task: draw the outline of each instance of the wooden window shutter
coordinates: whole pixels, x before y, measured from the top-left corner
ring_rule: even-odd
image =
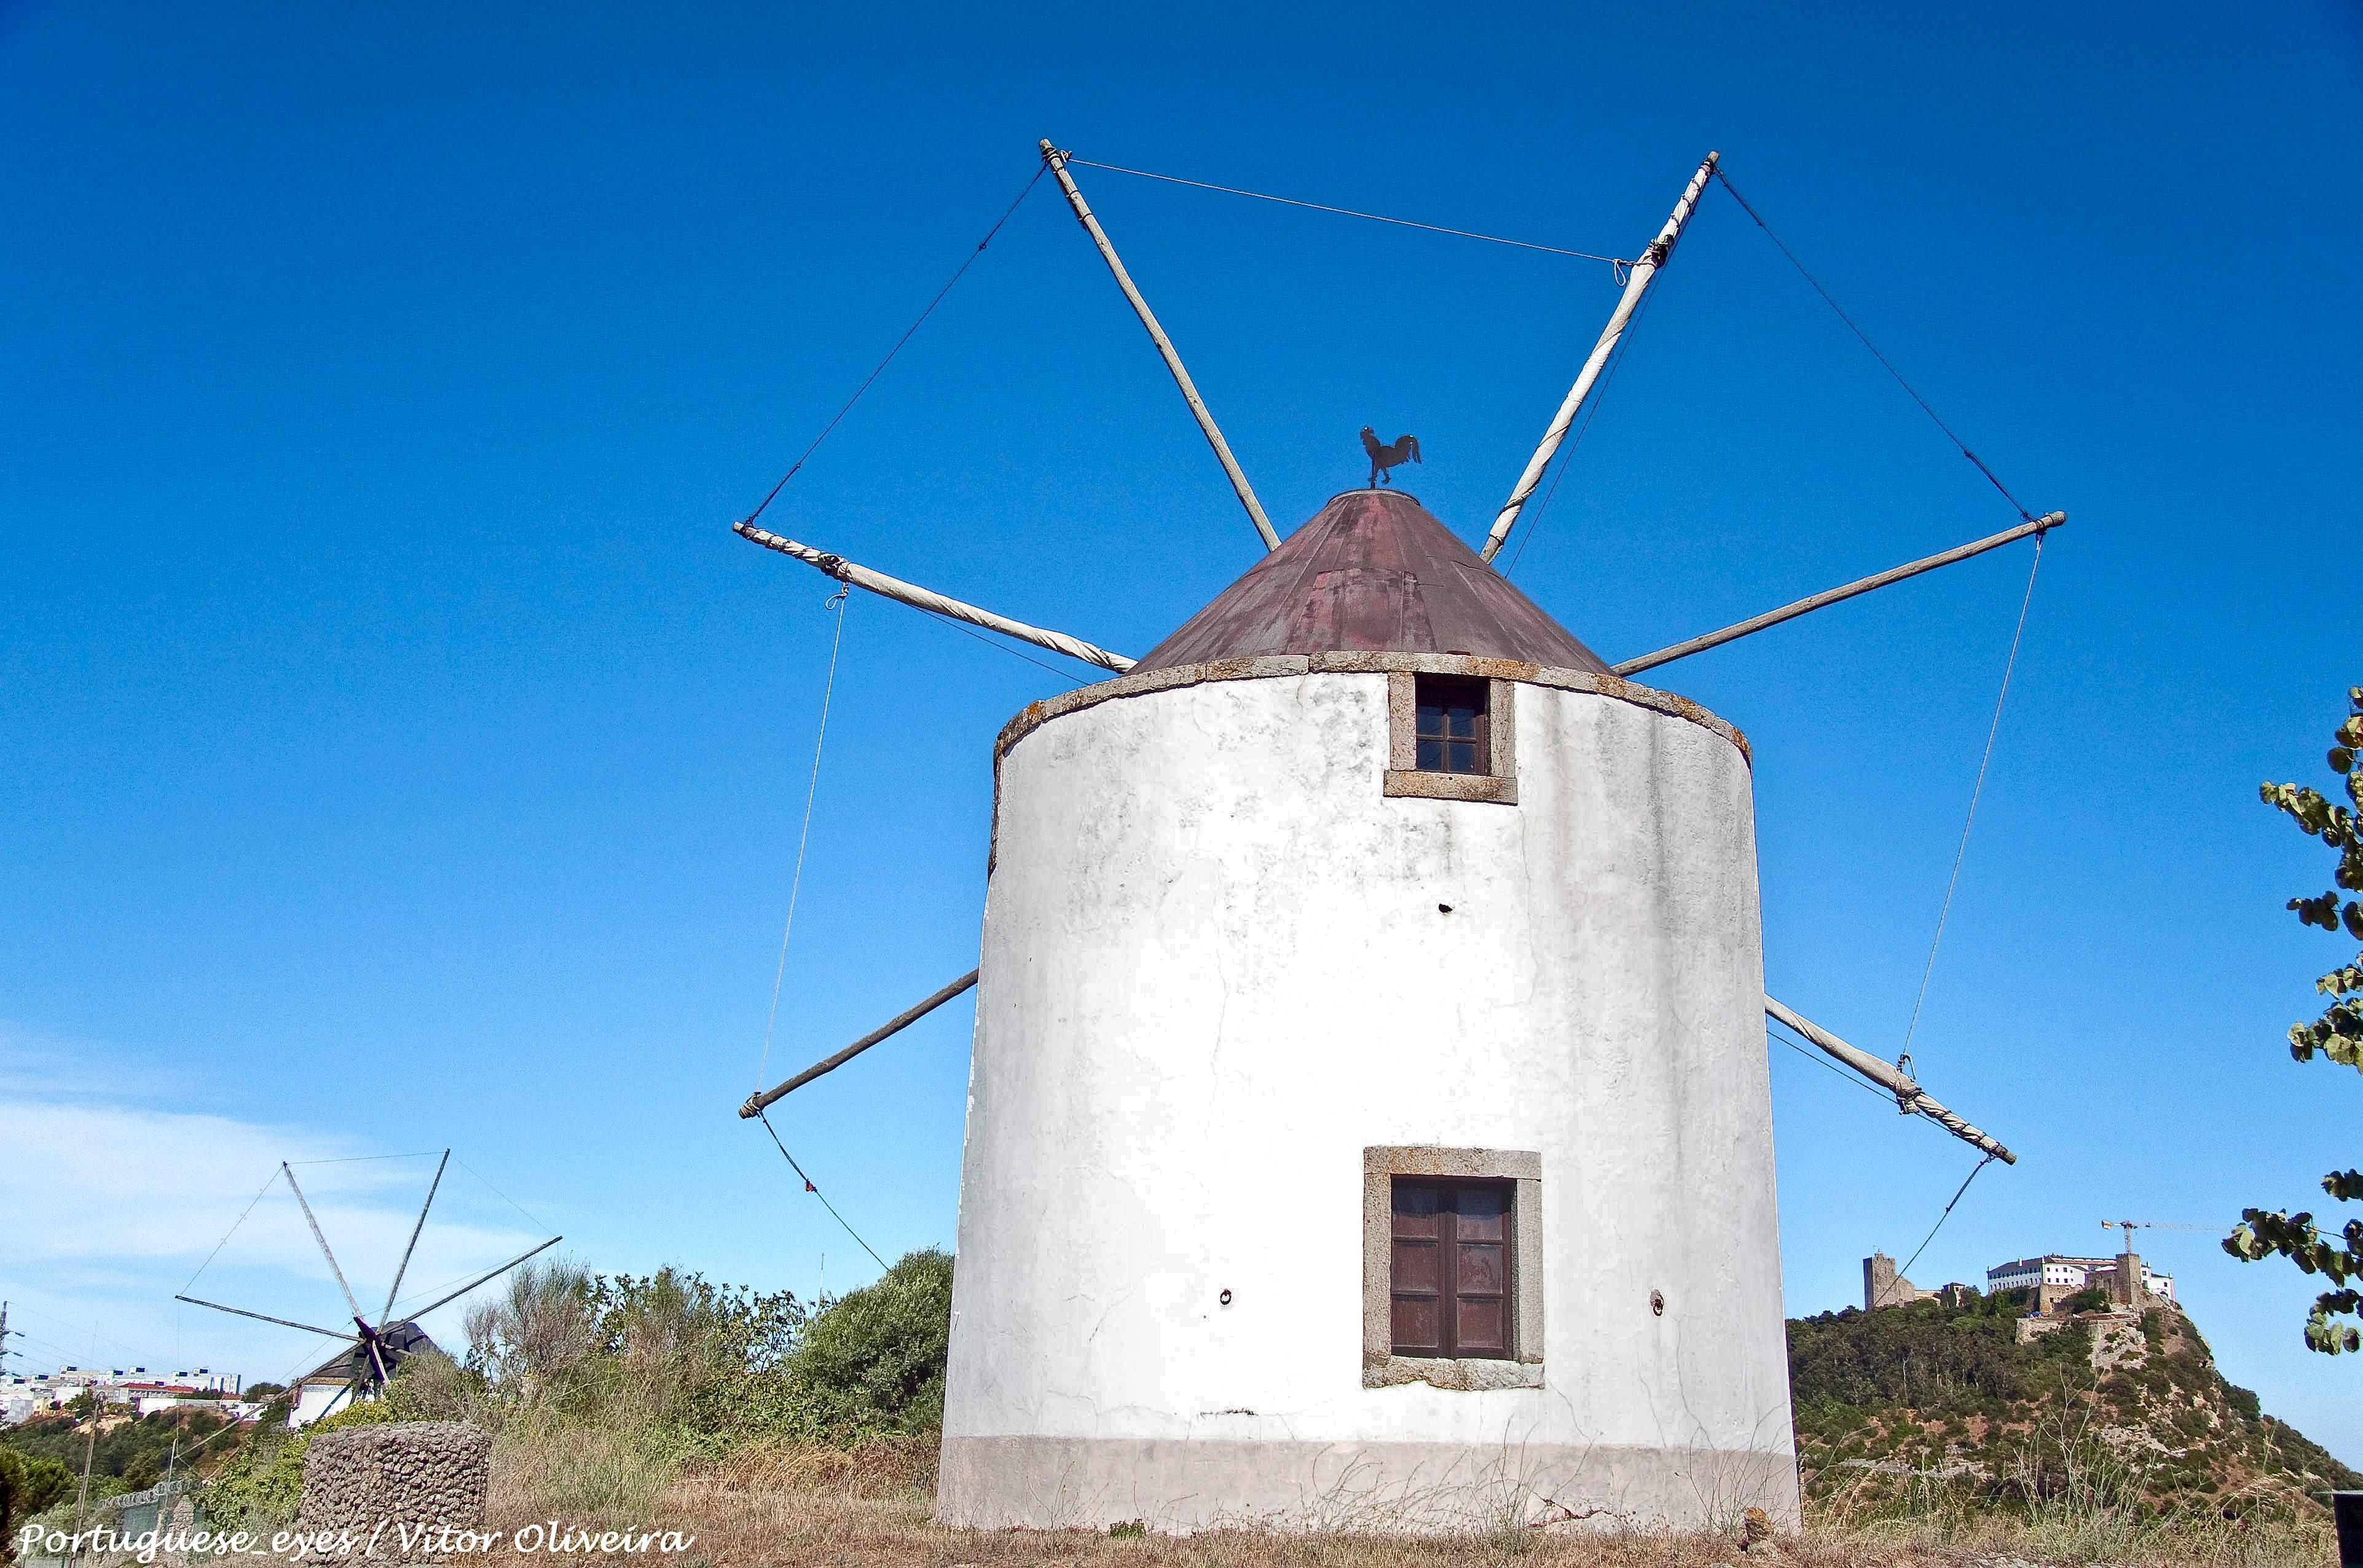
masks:
[[[1404,1357],[1512,1359],[1514,1354],[1511,1320],[1510,1242],[1514,1184],[1507,1181],[1458,1181],[1396,1176],[1392,1184],[1392,1354]]]

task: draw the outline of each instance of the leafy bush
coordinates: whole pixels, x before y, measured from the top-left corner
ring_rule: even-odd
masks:
[[[348,1427],[388,1422],[406,1419],[392,1400],[378,1400],[350,1405],[297,1432],[267,1419],[259,1423],[238,1450],[201,1488],[201,1504],[212,1527],[227,1529],[271,1530],[294,1522],[301,1497],[304,1455],[314,1437]]]
[[[65,1496],[73,1485],[74,1475],[59,1461],[46,1456],[23,1454],[0,1447],[0,1561],[14,1560],[14,1534],[17,1524],[46,1509]]]
[[[941,1425],[954,1264],[952,1257],[932,1247],[904,1255],[878,1281],[830,1303],[806,1324],[803,1336],[782,1366],[787,1424],[805,1427],[810,1434],[842,1439],[879,1433],[914,1433]]]
[[[294,1435],[265,1422],[206,1486],[206,1513],[225,1528],[275,1527],[293,1518],[300,1499],[303,1456],[314,1434],[373,1420],[465,1420],[494,1433],[493,1511],[638,1524],[652,1516],[668,1486],[690,1467],[723,1471],[744,1456],[824,1442],[854,1456],[887,1445],[917,1446],[941,1420],[953,1263],[933,1249],[907,1254],[874,1284],[809,1312],[791,1292],[756,1293],[667,1268],[644,1277],[596,1275],[563,1260],[517,1269],[500,1295],[469,1310],[465,1362],[430,1352],[407,1356],[381,1397]]]
[[[39,1415],[0,1435],[0,1444],[19,1453],[54,1458],[79,1476],[87,1451],[94,1485],[101,1476],[120,1483],[117,1492],[140,1491],[158,1483],[177,1456],[186,1456],[202,1441],[232,1423],[229,1418],[214,1411],[183,1407],[155,1411],[144,1417],[114,1420],[96,1434],[94,1446],[89,1443],[91,1434],[68,1415]]]

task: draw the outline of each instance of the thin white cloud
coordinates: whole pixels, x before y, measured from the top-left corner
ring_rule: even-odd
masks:
[[[383,1158],[349,1134],[133,1103],[93,1088],[92,1055],[61,1048],[20,1030],[0,1028],[0,1212],[9,1216],[0,1244],[0,1296],[16,1299],[11,1370],[147,1365],[152,1373],[204,1364],[275,1380],[334,1347],[324,1339],[176,1303],[182,1293],[323,1327],[340,1328],[351,1313],[278,1167],[290,1162],[364,1315],[378,1316],[435,1167],[435,1157]],[[454,1160],[404,1278],[402,1311],[411,1310],[543,1240],[496,1211],[484,1188]],[[456,1346],[461,1303],[434,1314],[428,1331]]]

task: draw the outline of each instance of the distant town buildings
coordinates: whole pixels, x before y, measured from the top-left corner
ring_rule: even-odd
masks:
[[[139,1416],[183,1403],[199,1403],[243,1419],[259,1413],[261,1406],[235,1400],[243,1384],[239,1375],[212,1373],[207,1367],[151,1376],[146,1368],[88,1370],[70,1366],[52,1374],[0,1375],[0,1426],[16,1425],[37,1414],[62,1407],[89,1392],[103,1405],[128,1406]]]
[[[2023,1289],[2033,1292],[2030,1315],[2047,1316],[2070,1298],[2091,1289],[2102,1289],[2119,1308],[2136,1309],[2154,1301],[2174,1302],[2174,1278],[2150,1270],[2138,1254],[2124,1253],[2113,1258],[2049,1254],[2003,1263],[1987,1270],[1986,1293]],[[1898,1273],[1894,1261],[1880,1252],[1863,1260],[1865,1310],[1938,1299],[1958,1306],[1970,1295],[1970,1286],[1956,1281],[1936,1291],[1919,1288]]]

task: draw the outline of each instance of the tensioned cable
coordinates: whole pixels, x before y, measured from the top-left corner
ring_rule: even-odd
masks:
[[[535,1225],[538,1229],[548,1229],[548,1225],[477,1172],[462,1159],[454,1155],[454,1163],[460,1164],[463,1169]]]
[[[1830,1061],[1822,1054],[1797,1043],[1783,1033],[1770,1033],[1770,1037],[1800,1055],[1813,1064],[1833,1073],[1846,1082],[1883,1100],[1892,1100],[1892,1092],[1877,1088]]]
[[[791,1167],[804,1183],[805,1190],[813,1194],[854,1240],[884,1269],[890,1266],[850,1225],[834,1207],[786,1149],[763,1110],[758,1109],[757,1115]]]
[[[1953,1210],[1977,1176],[1998,1156],[1989,1152],[1964,1181],[1914,1253],[1897,1270],[1898,1275],[1906,1275]]]
[[[135,1356],[147,1353],[110,1335],[101,1333],[95,1323],[79,1323],[30,1307],[19,1299],[13,1304],[12,1312],[30,1312],[79,1335],[87,1332],[91,1337],[94,1349],[89,1353],[68,1353],[95,1354],[95,1344],[101,1340]],[[12,1334],[23,1331],[12,1329]]]
[[[1996,1156],[1989,1152],[1961,1185],[1914,1253],[1897,1270],[1898,1275],[1906,1275],[1965,1194],[1970,1183]],[[1888,1099],[1889,1095],[1781,1034],[1771,1034],[1772,1038],[1865,1091],[1883,1099]]]
[[[913,323],[760,502],[742,522],[750,523],[757,519],[878,378],[982,252],[1045,172],[1048,167],[1037,169],[1016,197]]]
[[[416,1288],[411,1295],[398,1299],[394,1309],[395,1316],[388,1321],[399,1320],[402,1314],[416,1303],[437,1297],[442,1292],[472,1277],[477,1271],[471,1271],[450,1276],[439,1283]]]
[[[1966,847],[1992,751],[2039,567],[2045,535],[2037,534],[2030,573],[1996,702],[1939,917],[1903,1049],[1907,1055],[1923,1007],[1965,855]]]
[[[811,772],[779,958],[755,1087],[759,1092],[763,1086],[783,981],[785,963],[805,856],[838,656],[849,589],[842,586],[826,602],[834,605],[838,611]]]
[[[1004,643],[996,641],[953,618],[933,610],[914,606],[951,628],[984,643],[989,646],[1028,663],[1076,686],[1086,684],[1084,680],[1018,651]]]
[[[1714,171],[1715,177],[1814,290],[1964,456],[1972,463],[2026,522],[2034,520],[2032,515],[1981,458],[1978,458],[1881,351],[1779,237],[1730,182],[1719,162]]]
[[[278,1178],[279,1173],[275,1170],[229,1230],[183,1286],[183,1292],[190,1288],[219,1253]]]
[[[294,1162],[289,1164],[309,1166],[339,1163],[357,1163],[373,1160],[416,1158],[434,1154],[439,1151],[430,1150],[405,1154],[397,1154],[369,1156],[356,1156]]]
[[[1173,183],[1383,223],[1576,258],[1606,262],[1614,268],[1631,265],[1627,259],[1428,224],[1165,175],[1082,159],[1067,154],[1067,162]]]
[[[11,1336],[23,1338],[32,1344],[47,1346],[60,1357],[68,1354],[81,1354],[84,1353],[71,1350],[43,1336],[36,1335],[21,1330],[10,1330]],[[25,1353],[20,1351],[8,1351],[8,1354],[23,1356]]]

